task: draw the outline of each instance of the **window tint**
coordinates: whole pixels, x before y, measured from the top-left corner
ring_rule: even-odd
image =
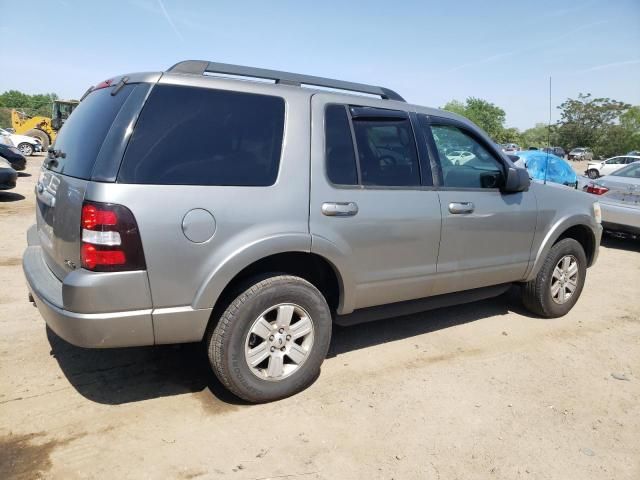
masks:
[[[330,105],[326,107],[325,116],[325,149],[327,174],[330,181],[335,184],[344,185],[354,185],[358,184],[354,148],[345,105]]]
[[[503,175],[502,164],[483,146],[471,136],[459,128],[449,125],[432,125],[431,129],[438,153],[442,170],[444,187],[473,188],[497,188],[503,183]],[[460,156],[461,151],[466,153]]]
[[[375,120],[354,119],[353,123],[357,145],[362,181],[362,185],[391,186],[415,186],[420,185],[420,174],[415,142],[409,119],[389,120],[385,119]]]
[[[136,125],[132,138],[125,154],[118,181],[125,183],[207,185],[266,186],[273,184],[277,177],[284,127],[284,100],[277,97],[208,89],[168,85],[158,85],[153,89]]]
[[[77,107],[67,120],[56,138],[54,148],[64,153],[64,158],[58,158],[58,164],[49,168],[52,170],[70,176],[85,179],[90,178],[99,151],[112,124],[123,104],[135,87],[135,84],[125,85],[115,96],[110,95],[114,88],[106,88],[97,90],[89,94]]]

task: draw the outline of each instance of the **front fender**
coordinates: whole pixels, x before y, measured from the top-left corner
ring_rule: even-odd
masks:
[[[542,240],[537,247],[534,245],[535,256],[534,261],[530,263],[530,268],[526,275],[525,281],[529,281],[534,279],[542,266],[551,248],[562,235],[565,232],[570,228],[576,226],[586,226],[591,233],[594,247],[593,252],[586,252],[591,259],[591,265],[595,262],[602,232],[602,228],[595,220],[592,216],[585,214],[574,214],[572,215],[567,215],[555,221],[552,227],[548,229]]]
[[[311,246],[311,238],[309,234],[301,233],[291,233],[262,238],[234,251],[215,267],[203,283],[199,289],[192,304],[193,309],[211,308],[217,301],[221,293],[233,278],[245,268],[259,260],[274,254],[290,252],[310,252]]]

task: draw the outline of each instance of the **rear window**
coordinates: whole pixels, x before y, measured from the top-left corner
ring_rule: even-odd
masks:
[[[85,98],[76,108],[66,121],[56,138],[54,148],[64,154],[64,158],[58,157],[58,165],[50,167],[50,169],[62,174],[83,179],[89,179],[99,152],[113,122],[121,108],[136,85],[125,85],[115,96],[110,95],[114,88],[106,88],[94,91]]]
[[[283,137],[285,107],[283,98],[278,97],[210,89],[168,85],[157,85],[152,91],[141,113],[126,152],[117,180],[122,183],[155,184],[253,186],[266,186],[274,184],[277,177]]]

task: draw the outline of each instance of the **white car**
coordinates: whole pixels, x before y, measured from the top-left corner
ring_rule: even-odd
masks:
[[[4,129],[0,128],[0,136],[7,138],[8,137],[12,144],[14,146],[20,150],[21,154],[25,156],[29,156],[36,152],[41,151],[41,145],[38,139],[29,136],[16,134]]]
[[[447,159],[448,159],[455,165],[463,165],[467,162],[476,157],[474,154],[470,152],[462,150],[456,150],[446,154]]]
[[[640,156],[634,156],[626,155],[624,156],[616,156],[603,161],[589,162],[585,174],[592,179],[596,179],[602,176],[610,174],[629,164],[640,160]]]

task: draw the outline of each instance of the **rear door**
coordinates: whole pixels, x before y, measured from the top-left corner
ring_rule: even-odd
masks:
[[[625,165],[625,157],[614,157],[606,160],[605,164],[601,169],[600,175],[608,175],[614,172],[619,169]]]
[[[438,284],[433,293],[447,293],[520,280],[527,270],[538,211],[533,191],[505,194],[500,191],[507,165],[484,137],[462,123],[442,118],[419,115],[419,124],[440,166],[438,180],[440,184],[439,193],[442,217],[442,232],[438,262]],[[454,149],[466,150],[475,156],[463,164],[456,164],[447,157],[446,152]]]
[[[321,246],[327,242],[342,255],[341,261],[345,271],[352,277],[347,288],[353,292],[339,313],[348,313],[353,309],[429,296],[436,268],[440,236],[441,215],[437,192],[433,188],[432,176],[426,153],[417,147],[410,117],[407,112],[379,107],[380,101],[368,105],[367,99],[356,105],[352,96],[344,96],[344,102],[336,102],[336,95],[317,94],[312,97],[312,129],[310,227],[313,250],[321,254],[325,253]]]
[[[54,274],[61,280],[68,272],[80,266],[80,220],[85,191],[95,169],[104,169],[107,164],[119,164],[128,135],[128,128],[135,114],[140,109],[149,88],[149,84],[129,84],[124,86],[103,88],[90,93],[73,112],[60,131],[53,146],[54,152],[49,154],[43,165],[36,187],[37,200],[36,215],[39,237],[45,260]]]

